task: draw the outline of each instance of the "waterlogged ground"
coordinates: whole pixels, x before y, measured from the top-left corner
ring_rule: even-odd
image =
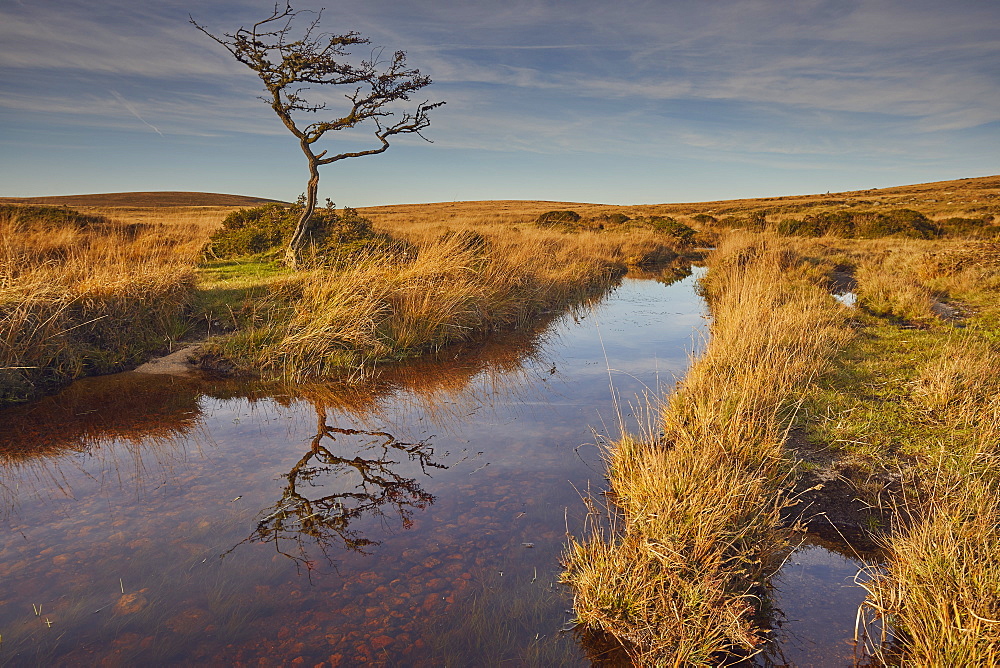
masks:
[[[642,417],[635,396],[671,386],[707,325],[692,277],[672,284],[630,279],[602,301],[554,319],[535,332],[449,351],[442,359],[406,365],[364,385],[301,387],[292,395],[232,383],[132,374],[81,381],[59,396],[0,413],[0,665],[63,665],[210,664],[220,665],[584,665],[600,660],[600,650],[569,630],[571,595],[556,582],[566,531],[580,531],[587,510],[580,492],[604,487],[598,441],[618,434],[619,412],[631,430]],[[850,666],[853,649],[837,634],[821,646],[822,657]],[[621,400],[616,411],[608,376]],[[809,596],[791,585],[794,600]]]
[[[806,536],[800,545],[788,558],[779,573],[771,579],[773,641],[758,658],[756,665],[769,667],[794,666],[798,668],[870,666],[880,665],[873,661],[869,652],[880,645],[882,628],[869,611],[859,617],[858,611],[865,598],[865,591],[859,584],[869,579],[870,567],[864,567],[863,560],[872,561],[875,555],[857,553],[845,543],[833,544],[814,536]]]

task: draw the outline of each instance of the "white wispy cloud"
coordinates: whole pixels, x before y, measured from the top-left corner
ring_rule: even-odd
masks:
[[[927,0],[734,0],[695,2],[684,0],[574,0],[515,0],[503,3],[442,0],[424,4],[405,0],[340,0],[324,14],[332,31],[361,30],[377,45],[407,50],[411,63],[436,80],[426,97],[449,102],[435,113],[429,135],[440,149],[525,155],[658,156],[816,166],[827,160],[926,160],[958,151],[964,133],[987,138],[1000,120],[1000,4],[958,0],[946,4]],[[286,135],[287,131],[260,100],[261,82],[246,68],[187,22],[189,12],[214,31],[231,30],[266,15],[270,5],[251,0],[203,3],[192,0],[35,0],[0,6],[0,115],[24,127],[39,119],[65,127],[160,133],[167,136]],[[369,134],[363,130],[330,137],[335,143],[366,142]],[[313,91],[319,100],[343,103],[338,92]],[[301,7],[319,8],[322,0],[300,0]]]
[[[157,128],[144,119],[143,117],[134,106],[125,99],[121,94],[112,89],[111,93],[132,115],[149,128],[153,130],[157,134],[163,137],[163,133]]]

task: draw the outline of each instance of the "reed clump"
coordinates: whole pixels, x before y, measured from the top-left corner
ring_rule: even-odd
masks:
[[[578,622],[618,637],[637,661],[657,664],[702,665],[716,664],[724,653],[750,653],[761,640],[753,621],[757,590],[787,544],[779,513],[790,501],[783,491],[790,483],[791,467],[782,450],[798,392],[823,370],[832,353],[849,337],[843,311],[817,283],[818,271],[776,240],[734,233],[709,258],[710,271],[702,284],[713,313],[710,342],[677,390],[666,399],[658,420],[645,435],[624,437],[606,453],[613,508],[611,525],[568,543],[563,580],[574,588]]]

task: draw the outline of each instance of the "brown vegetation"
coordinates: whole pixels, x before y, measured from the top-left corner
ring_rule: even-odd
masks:
[[[295,380],[344,373],[367,373],[375,362],[405,357],[481,336],[486,332],[524,326],[543,312],[567,307],[608,288],[627,268],[671,261],[678,255],[671,240],[647,232],[613,235],[568,235],[553,231],[482,225],[431,225],[390,230],[408,243],[400,252],[380,250],[351,255],[346,261],[274,279],[267,288],[268,297],[257,293],[233,307],[235,332],[208,347],[208,352],[233,362],[237,368],[256,369]]]
[[[986,215],[1000,215],[1000,175],[976,178],[876,189],[810,195],[766,197],[750,199],[688,203],[633,205],[626,206],[550,201],[482,201],[380,206],[359,209],[363,214],[384,225],[402,226],[411,221],[436,221],[445,225],[452,219],[466,219],[477,217],[514,224],[527,222],[550,210],[571,210],[588,217],[621,213],[631,217],[670,216],[700,229],[706,225],[698,220],[699,215],[720,220],[730,216],[744,218],[755,212],[766,212],[765,216],[776,224],[783,218],[823,212],[871,210],[885,212],[904,208],[916,210],[936,221],[953,217],[974,218]]]
[[[521,326],[541,313],[563,307],[608,287],[626,268],[674,259],[676,242],[648,231],[611,235],[567,235],[556,231],[471,224],[412,226],[387,232],[407,240],[396,249],[386,244],[307,271],[292,273],[265,257],[213,261],[198,269],[207,239],[229,208],[109,209],[80,214],[61,208],[20,208],[8,205],[4,212],[0,326],[3,401],[19,400],[82,375],[118,370],[139,364],[152,352],[196,331],[225,335],[208,345],[206,358],[227,368],[259,371],[297,379],[368,369],[376,361],[396,359],[482,335],[485,331]]]
[[[954,241],[806,239],[756,235],[724,238],[703,283],[713,312],[712,341],[645,435],[625,437],[608,451],[611,524],[569,544],[564,579],[574,587],[579,621],[617,636],[638,661],[652,664],[713,665],[752,650],[763,639],[751,616],[765,590],[759,586],[781,553],[785,535],[780,513],[797,478],[812,469],[798,466],[785,438],[793,425],[827,455],[827,463],[809,462],[841,477],[870,508],[856,523],[884,546],[885,565],[873,569],[867,605],[900,641],[868,649],[886,661],[925,665],[993,665],[1000,657],[1000,529],[1000,478],[995,471],[1000,439],[997,366],[1000,362],[1000,243]],[[838,275],[854,275],[859,308],[842,308],[827,293]],[[822,490],[811,489],[811,500],[822,502]]]
[[[916,665],[955,666],[994,665],[1000,661],[1000,561],[996,556],[1000,541],[1000,479],[996,466],[1000,450],[1000,274],[1000,243],[979,242],[927,247],[912,243],[895,248],[890,260],[875,259],[876,268],[859,274],[859,293],[872,304],[860,350],[849,350],[841,372],[843,380],[831,386],[823,396],[821,410],[841,411],[840,428],[818,433],[818,437],[879,444],[878,449],[849,447],[846,452],[873,473],[866,492],[892,518],[891,529],[880,536],[886,550],[886,564],[869,583],[869,607],[886,620],[902,640],[902,661]],[[860,386],[876,387],[884,403],[848,404],[844,393],[857,394]],[[895,475],[899,484],[876,484]]]
[[[185,214],[158,224],[126,222],[99,216],[77,216],[60,209],[27,210],[8,206],[0,212],[0,401],[18,400],[36,394],[39,388],[49,387],[86,374],[121,370],[140,363],[150,351],[167,347],[183,326],[178,320],[194,289],[194,266],[213,219]]]
[[[370,252],[294,274],[261,257],[198,265],[206,240],[229,208],[137,208],[31,216],[7,207],[0,219],[0,400],[22,399],[42,387],[85,374],[127,368],[203,323],[216,335],[208,351],[238,367],[293,379],[369,370],[372,365],[474,338],[485,331],[515,327],[599,292],[626,268],[657,263],[689,247],[649,227],[609,226],[564,230],[535,222],[547,211],[574,211],[584,219],[665,216],[721,235],[704,288],[714,316],[709,346],[644,435],[626,437],[609,450],[610,521],[567,546],[565,579],[575,588],[578,619],[621,638],[636,659],[657,663],[714,663],[725,653],[750,652],[761,640],[753,614],[762,583],[786,545],[781,513],[788,503],[797,468],[784,446],[791,425],[851,467],[857,492],[890,521],[881,535],[889,558],[870,585],[869,605],[904,639],[903,658],[918,665],[969,665],[1000,660],[1000,499],[997,365],[1000,361],[1000,250],[996,241],[808,238],[728,231],[711,220],[730,215],[774,224],[787,211],[808,215],[862,208],[870,210],[914,209],[932,221],[997,214],[1000,178],[989,177],[876,191],[730,202],[624,207],[547,202],[452,203],[363,209],[380,231],[406,242],[395,253]],[[845,309],[827,294],[836,273],[855,281],[859,309]]]
[[[845,341],[844,313],[820,285],[823,274],[777,242],[732,235],[711,257],[705,288],[714,317],[709,344],[645,435],[624,437],[608,451],[608,473],[613,503],[611,527],[569,543],[564,580],[574,587],[579,622],[617,636],[638,661],[667,665],[712,665],[726,654],[750,652],[762,641],[753,622],[755,598],[786,546],[779,513],[790,501],[783,490],[790,484],[791,467],[782,450],[799,392],[823,369],[837,345]]]
[[[240,195],[174,191],[156,191],[152,192],[132,192],[32,197],[10,197],[0,198],[0,204],[50,205],[72,207],[79,210],[94,207],[105,211],[110,208],[146,208],[207,207],[240,207],[255,206],[278,201],[264,198]]]

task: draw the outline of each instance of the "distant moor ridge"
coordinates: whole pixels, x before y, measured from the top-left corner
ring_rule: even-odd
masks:
[[[0,203],[14,204],[51,205],[77,207],[190,207],[196,206],[217,207],[251,207],[279,201],[271,199],[240,195],[194,192],[172,191],[158,191],[154,192],[130,192],[17,198],[13,197],[0,197]]]
[[[745,216],[757,212],[773,218],[806,214],[831,213],[848,209],[883,211],[902,208],[915,209],[932,218],[1000,216],[1000,175],[883,188],[830,193],[702,202],[633,205],[629,206],[592,203],[516,200],[490,201],[466,201],[425,204],[405,204],[359,207],[360,211],[376,220],[388,222],[397,219],[436,219],[443,222],[450,218],[484,215],[491,217],[534,217],[551,210],[572,210],[584,216],[604,216],[619,213],[630,216],[694,216],[702,214],[722,219],[728,216]],[[194,192],[163,191],[95,194],[18,198],[0,196],[0,204],[26,204],[94,208],[226,207],[255,207],[279,200],[240,195]],[[340,198],[350,206],[350,193],[343,193]]]

